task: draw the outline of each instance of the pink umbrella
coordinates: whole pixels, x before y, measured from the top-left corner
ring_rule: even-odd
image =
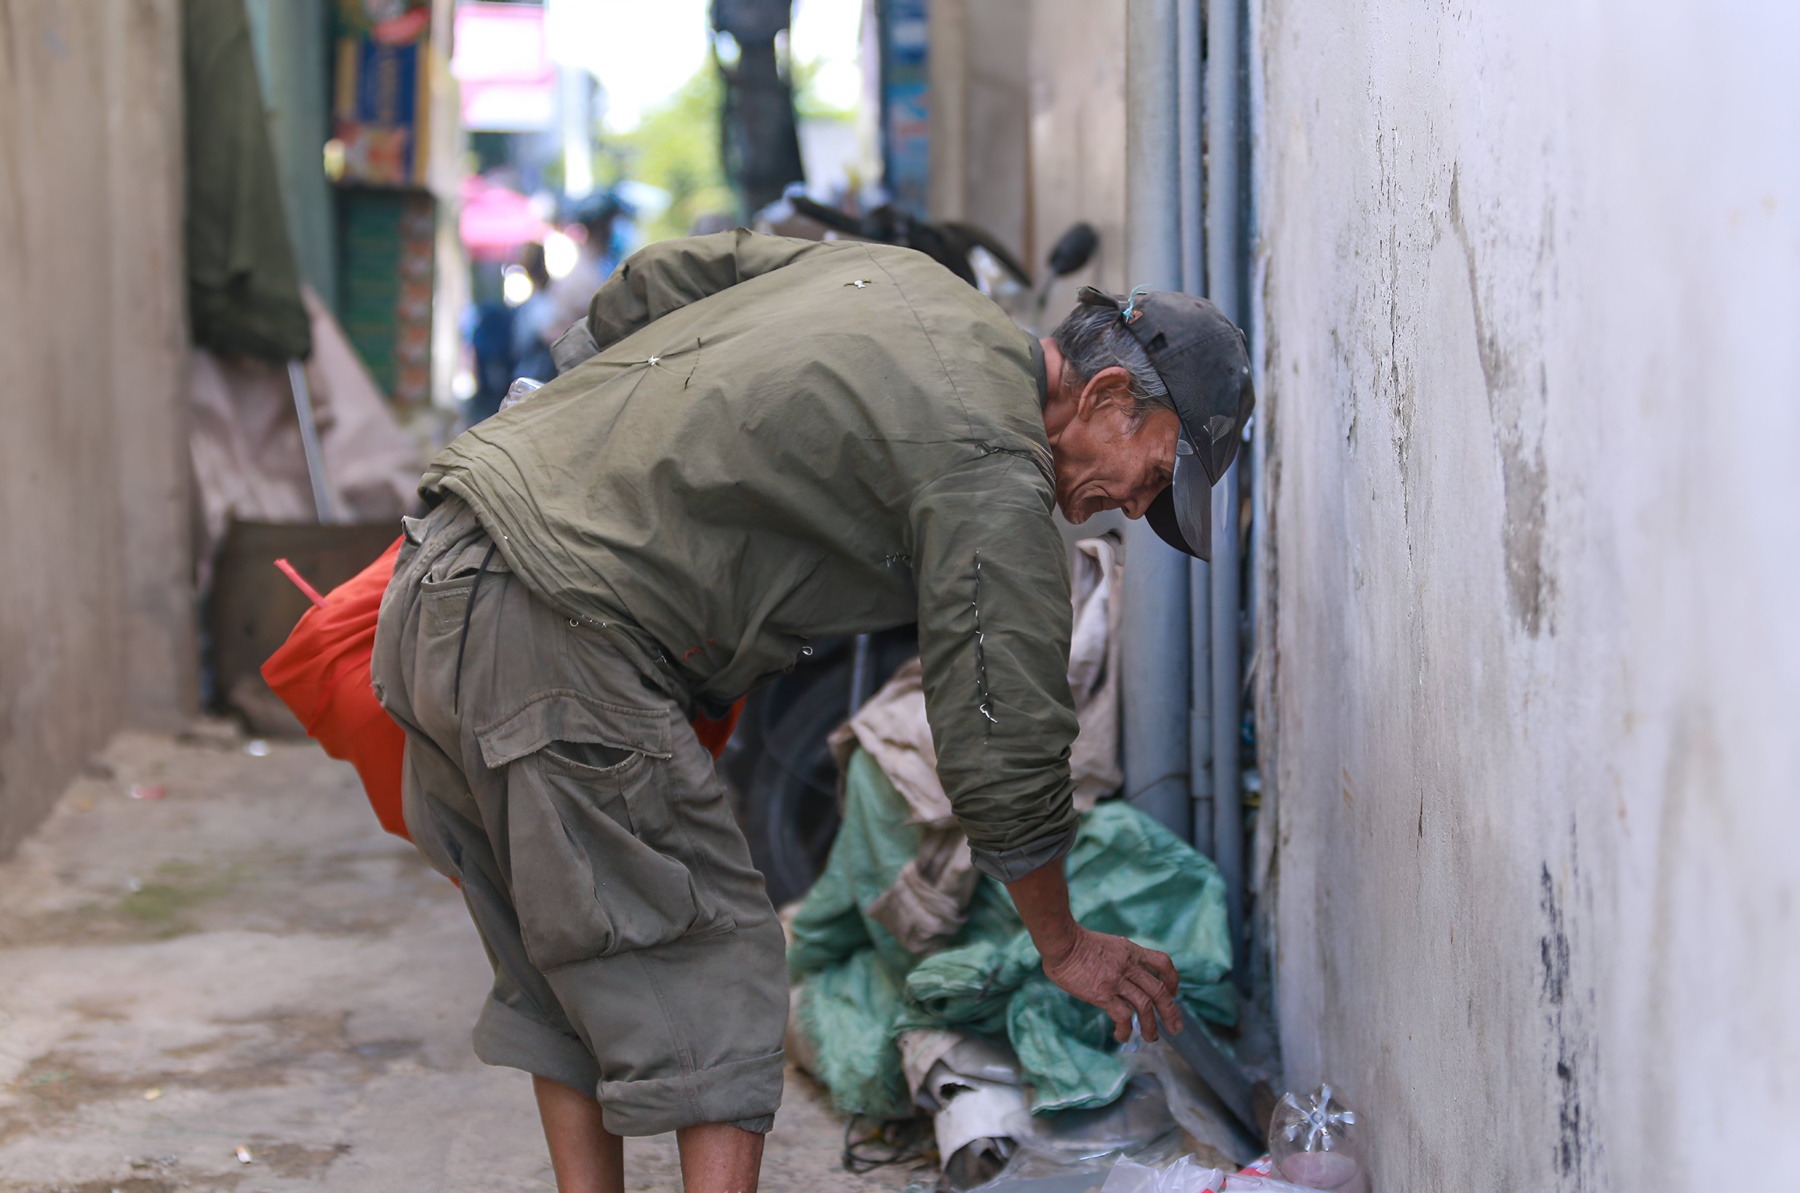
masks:
[[[529,199],[517,192],[478,176],[472,176],[464,180],[461,190],[462,207],[459,219],[459,236],[473,258],[490,261],[507,259],[523,244],[542,240],[552,229],[531,210]]]

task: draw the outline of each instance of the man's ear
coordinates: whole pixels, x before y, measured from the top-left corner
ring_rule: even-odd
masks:
[[[1127,413],[1133,412],[1137,408],[1131,392],[1131,378],[1128,370],[1120,366],[1111,366],[1096,373],[1084,386],[1077,403],[1077,415],[1086,421],[1106,407],[1113,406]]]

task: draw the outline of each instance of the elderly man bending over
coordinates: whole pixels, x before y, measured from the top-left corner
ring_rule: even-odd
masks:
[[[1182,295],[1138,292],[1129,302],[1091,291],[1049,340],[1031,340],[988,300],[920,253],[872,244],[795,242],[740,231],[654,245],[624,263],[557,347],[562,374],[528,399],[464,434],[432,463],[420,486],[433,511],[412,523],[381,613],[373,667],[378,695],[407,732],[404,809],[410,834],[435,868],[457,879],[495,970],[494,986],[473,1033],[481,1059],[531,1072],[560,1189],[621,1190],[621,1136],[676,1131],[689,1191],[753,1190],[782,1086],[786,987],[782,933],[707,754],[686,722],[792,667],[813,639],[918,623],[927,705],[942,779],[981,868],[1006,883],[1053,982],[1112,1015],[1122,1039],[1135,1014],[1148,1035],[1175,1017],[1176,974],[1167,956],[1079,926],[1071,916],[1061,860],[1076,833],[1067,756],[1077,725],[1065,676],[1071,629],[1070,578],[1053,511],[1077,523],[1104,509],[1145,516],[1177,547],[1204,555],[1207,489],[1228,464],[1251,405],[1243,338],[1210,304]]]

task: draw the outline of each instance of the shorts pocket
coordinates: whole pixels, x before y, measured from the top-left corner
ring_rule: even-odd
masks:
[[[734,929],[735,923],[723,914],[672,815],[666,759],[651,751],[617,744],[617,734],[607,743],[556,738],[508,765],[507,816],[514,902],[528,951],[540,971],[655,946],[690,936]]]
[[[486,572],[489,577],[508,573],[508,567],[497,551],[489,554],[490,541],[483,536],[450,548],[428,564],[418,582],[419,600],[430,630],[435,633],[459,631],[465,619],[469,603],[476,589],[478,572]]]

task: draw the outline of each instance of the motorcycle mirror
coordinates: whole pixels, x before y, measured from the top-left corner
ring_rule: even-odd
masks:
[[[1077,271],[1089,262],[1098,245],[1099,235],[1092,225],[1084,221],[1075,224],[1065,231],[1052,248],[1048,260],[1049,268],[1056,277],[1066,276]]]

